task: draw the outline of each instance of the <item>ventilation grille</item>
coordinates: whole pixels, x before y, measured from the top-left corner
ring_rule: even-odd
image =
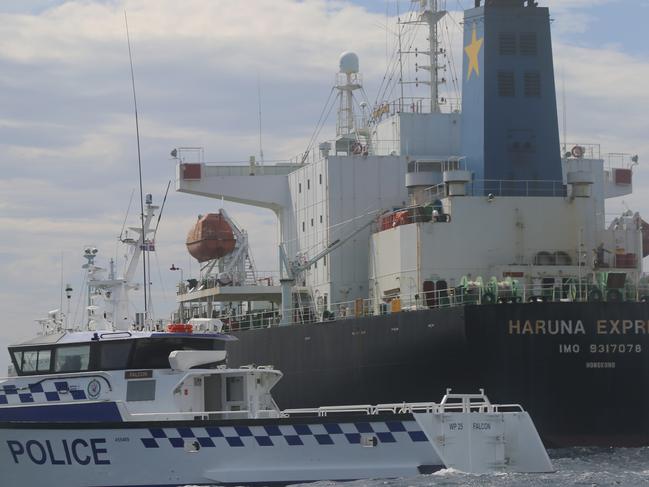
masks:
[[[520,33],[520,53],[523,55],[533,56],[537,55],[538,50],[537,41],[537,37],[536,33]]]
[[[515,86],[514,73],[507,71],[498,71],[498,92],[501,97],[515,97]]]
[[[499,35],[499,51],[500,55],[516,55],[516,35],[513,33],[501,32]]]
[[[541,97],[541,81],[539,72],[525,72],[524,77],[524,88],[525,96],[530,97]]]

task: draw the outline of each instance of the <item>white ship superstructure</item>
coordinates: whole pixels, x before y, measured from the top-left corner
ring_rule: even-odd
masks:
[[[271,209],[277,214],[283,251],[290,261],[310,263],[293,282],[312,296],[308,303],[284,300],[284,317],[290,308],[314,305],[317,317],[328,310],[340,316],[355,300],[370,300],[364,307],[379,313],[383,305],[397,299],[403,307],[432,307],[426,296],[432,292],[448,297],[452,288],[477,288],[478,298],[496,299],[499,289],[524,300],[551,295],[553,299],[585,300],[615,289],[611,299],[636,291],[642,270],[642,220],[629,211],[608,226],[605,220],[605,200],[632,193],[632,174],[637,156],[601,156],[598,145],[558,143],[548,12],[532,3],[496,1],[468,10],[465,17],[465,41],[463,114],[457,104],[441,98],[438,92],[441,50],[437,40],[437,23],[444,13],[437,1],[421,1],[416,22],[428,25],[430,50],[418,52],[430,58],[430,65],[417,67],[429,72],[430,80],[416,83],[431,85],[430,98],[405,98],[378,104],[366,115],[367,104],[355,109],[356,93],[363,91],[357,55],[349,52],[342,54],[337,82],[339,106],[336,140],[324,142],[291,164],[237,166],[178,163],[177,190]],[[619,275],[617,285],[609,280],[610,273]],[[335,243],[353,234],[343,246]],[[490,45],[485,44],[485,37],[494,38]]]

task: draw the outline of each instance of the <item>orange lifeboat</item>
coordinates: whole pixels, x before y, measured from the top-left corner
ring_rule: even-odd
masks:
[[[186,245],[189,252],[192,256],[200,262],[205,262],[214,259],[220,258],[230,253],[234,250],[236,242],[233,231],[229,222],[221,212],[218,213],[211,213],[201,217],[187,235]]]

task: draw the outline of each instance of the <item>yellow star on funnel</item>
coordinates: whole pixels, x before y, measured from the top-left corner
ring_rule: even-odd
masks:
[[[469,66],[468,70],[467,79],[470,80],[474,71],[478,77],[480,76],[479,55],[481,49],[485,38],[477,39],[477,30],[475,22],[473,26],[472,38],[472,42],[466,46],[464,50],[467,55],[469,59]]]

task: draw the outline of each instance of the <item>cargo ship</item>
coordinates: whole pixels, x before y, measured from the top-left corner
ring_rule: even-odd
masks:
[[[645,221],[629,209],[611,221],[605,219],[606,200],[631,194],[638,155],[602,155],[600,145],[560,141],[549,9],[524,0],[479,0],[464,13],[462,93],[460,102],[441,95],[448,52],[441,45],[439,32],[444,2],[421,0],[399,24],[399,45],[410,29],[425,29],[427,46],[414,49],[404,41],[393,61],[391,78],[402,95],[393,101],[378,98],[373,107],[365,101],[359,57],[350,51],[341,55],[331,107],[337,107],[336,137],[332,140],[313,139],[303,155],[287,163],[262,164],[252,156],[248,165],[231,165],[192,160],[177,149],[177,191],[273,210],[279,221],[279,277],[256,275],[246,235],[223,210],[211,217],[215,227],[210,230],[203,218],[190,233],[187,246],[202,264],[201,274],[179,284],[177,322],[196,317],[219,318],[238,341],[228,344],[229,365],[274,364],[285,377],[274,393],[281,408],[300,408],[331,404],[367,404],[421,401],[444,393],[447,386],[462,394],[484,388],[495,401],[516,401],[529,411],[548,447],[584,445],[625,446],[649,445],[649,294],[641,264],[649,249]],[[406,81],[402,68],[409,55],[416,56],[419,79]],[[424,96],[405,98],[403,88],[410,83],[427,87]]]

